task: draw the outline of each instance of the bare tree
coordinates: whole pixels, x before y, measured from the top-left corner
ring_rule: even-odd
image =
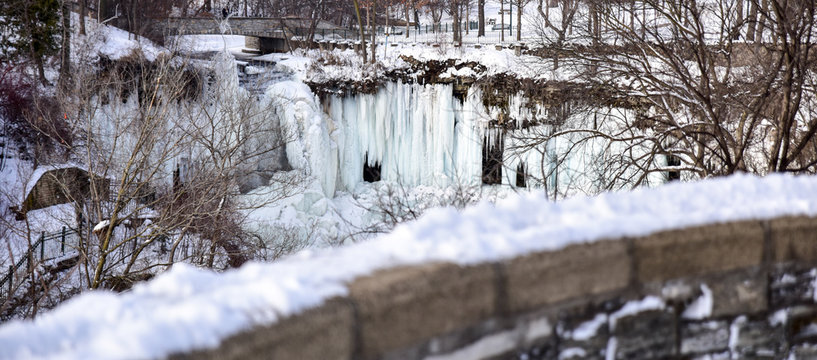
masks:
[[[574,22],[581,3],[577,0],[558,0],[558,14],[552,14],[551,9],[550,0],[539,0],[537,8],[538,13],[541,19],[537,24],[536,32],[540,39],[542,45],[547,49],[551,49],[550,54],[553,59],[554,68],[559,68],[560,51],[568,45],[568,37],[572,32]],[[556,17],[558,15],[557,21],[553,21],[552,17]]]
[[[522,17],[523,11],[525,6],[533,0],[516,0],[517,10],[517,31],[516,40],[521,42],[522,21]]]
[[[737,1],[703,2],[672,2],[645,0],[637,7],[631,2],[588,3],[587,17],[575,30],[579,39],[593,39],[591,44],[575,42],[564,35],[570,32],[565,26],[547,26],[555,35],[554,44],[564,44],[574,70],[579,76],[574,80],[586,86],[589,94],[607,93],[608,105],[601,103],[582,116],[585,121],[568,121],[562,128],[545,130],[530,139],[529,144],[546,144],[563,141],[553,159],[576,159],[587,152],[586,145],[606,151],[600,153],[600,175],[584,174],[590,178],[606,179],[601,190],[623,184],[638,185],[650,180],[651,174],[683,171],[684,177],[695,178],[724,175],[745,171],[763,174],[776,171],[817,172],[817,158],[814,151],[817,124],[811,115],[817,98],[812,87],[814,62],[812,37],[815,33],[815,10],[812,2],[767,0],[768,8],[759,0],[749,4],[750,16],[740,19]],[[752,9],[757,9],[757,19],[762,19],[766,35],[755,37],[756,44],[735,41],[737,34],[757,31],[747,26],[754,22]]]
[[[84,141],[72,150],[75,157],[89,172],[92,192],[86,198],[73,200],[81,204],[82,217],[88,223],[82,236],[87,239],[86,275],[89,287],[110,286],[151,273],[153,268],[189,259],[175,257],[178,245],[193,238],[204,248],[198,260],[204,266],[238,266],[249,258],[251,236],[243,231],[245,208],[262,206],[290,194],[285,186],[280,186],[261,203],[238,202],[236,196],[258,185],[264,185],[273,178],[271,174],[278,162],[276,152],[288,138],[278,130],[276,104],[261,101],[238,87],[235,64],[224,55],[215,60],[216,69],[198,68],[178,57],[161,57],[151,63],[137,54],[131,58],[114,62],[100,76],[94,68],[81,69],[82,86],[64,104],[76,120],[76,131]],[[155,261],[155,256],[145,253],[161,242],[168,261]]]
[[[478,11],[478,36],[485,36],[485,0],[478,0],[478,5],[477,3]]]

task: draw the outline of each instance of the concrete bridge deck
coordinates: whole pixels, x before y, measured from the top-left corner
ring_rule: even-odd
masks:
[[[170,35],[217,34],[244,35],[248,37],[247,46],[259,50],[264,53],[278,51],[288,51],[289,40],[303,38],[308,35],[311,23],[310,19],[292,18],[280,18],[230,17],[226,19],[201,17],[203,18],[170,18],[157,24],[159,33]],[[341,28],[324,21],[320,21],[316,24],[315,33],[317,39],[356,39],[360,36],[355,30]]]

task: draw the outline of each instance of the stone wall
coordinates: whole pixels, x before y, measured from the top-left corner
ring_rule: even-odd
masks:
[[[443,263],[384,270],[350,283],[348,296],[334,299],[321,306],[266,327],[255,328],[224,340],[219,348],[176,355],[172,358],[251,359],[478,359],[482,358],[557,359],[637,359],[694,358],[708,355],[738,358],[817,358],[817,333],[817,310],[814,287],[817,282],[817,218],[786,217],[768,221],[746,221],[659,232],[645,237],[612,239],[570,246],[558,251],[540,252],[499,262],[465,267]]]

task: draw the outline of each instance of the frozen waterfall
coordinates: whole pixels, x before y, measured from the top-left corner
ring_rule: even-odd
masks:
[[[491,171],[491,165],[501,169],[501,178],[488,182],[512,186],[543,187],[554,191],[554,197],[562,197],[574,193],[591,193],[598,190],[599,179],[611,154],[625,150],[611,145],[604,139],[586,139],[581,133],[549,138],[555,129],[546,120],[559,110],[532,103],[520,92],[509,96],[507,110],[483,105],[481,90],[473,86],[462,102],[453,95],[453,86],[449,84],[422,85],[414,83],[387,82],[376,93],[328,97],[323,107],[305,84],[289,81],[273,85],[267,92],[268,98],[284,101],[282,123],[285,130],[297,134],[297,139],[287,144],[287,157],[292,166],[309,174],[319,182],[326,197],[332,198],[336,191],[354,192],[369,169],[377,169],[379,179],[412,187],[420,185],[443,187],[455,184],[478,185],[483,182],[484,171]],[[578,113],[566,119],[567,127],[592,129],[597,119],[587,114]],[[608,120],[629,115],[626,110],[606,109]],[[492,120],[502,118],[515,123],[506,130],[500,129]],[[498,145],[502,150],[490,154],[494,159],[482,158]],[[611,120],[605,126],[620,126]]]
[[[376,94],[361,94],[344,98],[332,97],[329,101],[330,114],[337,124],[337,133],[339,164],[338,189],[353,190],[357,183],[363,181],[364,159],[372,166],[380,165],[382,179],[401,183],[407,186],[426,185],[446,186],[456,182],[468,184],[480,184],[483,123],[487,123],[481,103],[472,96],[462,103],[453,97],[451,85],[433,85],[403,84],[398,82],[385,84]]]

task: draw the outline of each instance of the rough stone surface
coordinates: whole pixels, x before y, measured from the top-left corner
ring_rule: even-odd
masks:
[[[810,269],[803,270],[789,269],[781,269],[770,275],[770,281],[768,293],[769,299],[769,306],[773,308],[780,308],[809,303],[814,302],[814,295],[815,271]]]
[[[730,332],[729,323],[725,321],[707,321],[705,322],[697,322],[685,323],[681,325],[681,336],[680,353],[683,355],[695,355],[728,351]]]
[[[767,292],[768,278],[765,272],[758,268],[753,268],[745,271],[731,272],[724,275],[709,277],[706,282],[712,292],[714,302],[711,317],[735,316],[741,314],[747,315],[762,312],[767,309]]]
[[[385,270],[349,283],[349,298],[331,300],[327,304],[267,327],[260,327],[226,339],[217,350],[204,350],[171,358],[236,359],[272,358],[277,359],[442,359],[451,354],[467,358],[523,359],[606,358],[609,344],[615,344],[615,359],[676,359],[701,358],[778,359],[817,359],[817,304],[814,299],[817,270],[808,266],[811,222],[806,219],[786,219],[763,226],[754,221],[665,232],[633,240],[609,240],[571,246],[558,251],[532,254],[500,263],[464,267],[452,264],[431,264]],[[647,295],[662,297],[666,309],[643,311],[618,318],[614,327],[608,319],[630,300],[643,298]],[[702,283],[712,291],[713,309],[705,319],[682,319],[683,312],[702,292]],[[598,316],[605,320],[591,335],[576,338],[576,329]],[[794,254],[803,246],[805,255]]]
[[[804,360],[809,359],[817,359],[817,345],[811,344],[799,344],[792,347],[790,353],[793,358],[798,360],[800,359]]]
[[[786,339],[783,326],[772,326],[767,320],[753,320],[751,321],[736,321],[732,326],[737,327],[738,335],[735,344],[734,350],[736,355],[741,358],[776,358],[777,354],[782,354],[786,348]]]
[[[492,265],[465,267],[449,264],[431,264],[422,266],[392,269],[376,273],[372,276],[361,278],[350,284],[350,295],[356,305],[362,344],[361,358],[375,358],[384,356],[393,351],[409,347],[455,330],[468,328],[492,316],[496,306],[496,274]]]
[[[652,310],[638,313],[618,319],[612,334],[617,340],[615,359],[658,359],[670,357],[676,353],[676,333],[677,319],[674,312],[670,310]]]
[[[800,305],[786,309],[787,318],[786,325],[786,332],[792,343],[817,343],[817,308],[810,306]]]
[[[817,219],[805,217],[788,217],[770,221],[771,236],[772,237],[775,260],[779,262],[786,261],[796,261],[812,263],[817,262]]]
[[[511,312],[521,312],[534,310],[542,306],[581,296],[590,296],[627,287],[630,277],[630,265],[626,242],[622,240],[611,240],[587,244],[573,245],[559,251],[536,253],[509,261],[506,265],[507,279],[508,307]]]
[[[352,359],[353,351],[353,314],[351,306],[343,298],[329,301],[322,306],[282,320],[271,326],[255,328],[230,337],[223,341],[218,348],[171,356],[172,359],[215,359],[221,360],[286,359],[333,359],[337,360]]]
[[[245,39],[245,43],[244,47],[250,49],[259,49],[260,51],[260,40],[258,37],[250,36],[246,36]]]
[[[581,319],[581,322],[576,319],[560,322],[560,338],[559,347],[560,353],[565,353],[571,349],[580,348],[585,352],[581,359],[604,359],[604,353],[606,349],[610,333],[608,321],[605,318],[596,329],[595,334],[589,337],[583,336],[578,336],[577,332],[582,326],[595,321],[595,316],[589,318]]]
[[[702,275],[760,265],[763,257],[763,228],[759,222],[748,221],[725,224],[710,225],[680,230],[667,231],[634,240],[634,252],[637,265],[637,278],[640,282],[663,281],[679,278]]]

